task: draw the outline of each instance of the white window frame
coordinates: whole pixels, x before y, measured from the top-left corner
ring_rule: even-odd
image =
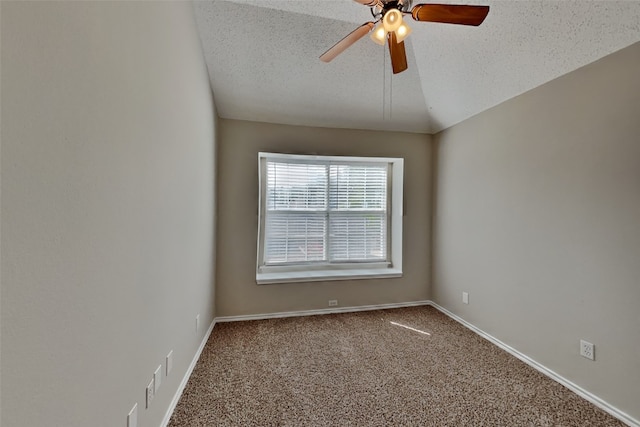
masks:
[[[393,278],[402,277],[403,191],[404,162],[402,158],[335,156],[300,155],[276,153],[258,152],[259,188],[257,254],[256,273],[256,283],[263,284],[361,279],[382,278]],[[356,164],[387,163],[389,167],[388,186],[388,217],[387,230],[388,262],[349,262],[337,264],[328,263],[324,264],[313,263],[281,266],[265,265],[263,261],[264,256],[266,193],[266,160],[279,160],[313,164],[339,163]]]

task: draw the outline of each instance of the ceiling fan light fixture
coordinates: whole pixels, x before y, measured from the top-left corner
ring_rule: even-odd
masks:
[[[403,23],[402,14],[398,9],[391,9],[386,12],[384,16],[382,21],[383,23],[384,29],[388,32],[396,31]]]
[[[370,36],[371,39],[376,43],[380,45],[385,45],[387,37],[387,32],[384,27],[384,26],[379,24],[372,32]]]
[[[397,42],[399,43],[403,41],[411,34],[412,30],[404,21],[400,26],[395,32],[397,37]]]

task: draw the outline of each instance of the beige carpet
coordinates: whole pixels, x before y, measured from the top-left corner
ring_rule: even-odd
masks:
[[[205,348],[170,422],[170,426],[542,426],[623,426],[623,424],[559,384],[551,380],[431,307],[413,307],[401,309],[217,324]]]

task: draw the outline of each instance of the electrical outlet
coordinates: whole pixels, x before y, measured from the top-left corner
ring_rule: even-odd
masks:
[[[580,355],[586,358],[591,360],[595,360],[595,348],[594,344],[591,343],[583,340],[580,340]]]
[[[154,396],[158,391],[160,387],[162,380],[162,365],[161,365],[155,370],[154,375]]]
[[[150,383],[148,385],[146,389],[146,408],[149,408],[151,403],[155,396],[155,382],[153,378]]]
[[[331,307],[337,306],[338,304],[338,300],[329,300],[328,302],[328,306]]]
[[[129,413],[128,412],[127,421],[127,427],[137,427],[137,403],[135,403],[133,407]]]
[[[172,369],[173,365],[173,350],[171,350],[166,357],[166,375],[168,376],[170,373]]]
[[[465,304],[469,304],[469,296],[468,292],[462,292],[462,302]]]
[[[199,330],[200,319],[200,315],[199,313],[196,317],[196,332],[200,331]]]

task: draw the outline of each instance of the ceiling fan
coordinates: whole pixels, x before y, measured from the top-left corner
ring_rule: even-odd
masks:
[[[403,21],[402,16],[410,14],[415,21],[426,22],[434,22],[478,26],[483,22],[489,11],[489,6],[438,4],[418,4],[411,9],[412,0],[353,0],[359,3],[369,7],[375,20],[362,25],[341,40],[319,57],[322,61],[329,62],[357,41],[374,29],[371,35],[372,40],[382,46],[388,41],[393,72],[395,74],[402,72],[408,68],[404,44],[404,40],[411,32],[411,28]]]

